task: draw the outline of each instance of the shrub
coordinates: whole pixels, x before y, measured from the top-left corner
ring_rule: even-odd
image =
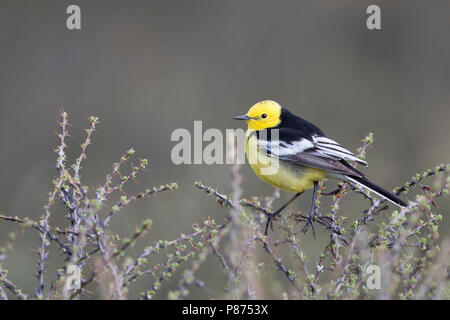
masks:
[[[201,288],[211,298],[251,299],[258,298],[295,299],[399,299],[449,298],[450,240],[440,240],[438,229],[442,216],[435,211],[436,199],[447,195],[450,181],[448,163],[416,175],[403,185],[394,190],[395,194],[412,194],[414,190],[418,190],[406,208],[390,210],[385,201],[374,197],[364,189],[342,182],[333,193],[330,207],[324,205],[325,185],[321,183],[317,203],[320,213],[314,219],[316,225],[324,228],[330,236],[315,260],[305,254],[298,225],[308,218],[303,212],[286,212],[274,221],[275,232],[266,237],[263,233],[265,216],[272,211],[272,204],[279,196],[278,189],[269,197],[241,198],[239,164],[232,167],[232,191],[229,196],[199,181],[193,185],[215,199],[229,213],[221,224],[208,217],[193,226],[192,230],[172,240],[159,240],[149,245],[137,257],[126,257],[128,249],[152,228],[152,220],[145,220],[127,239],[121,239],[110,227],[109,222],[126,207],[137,200],[178,188],[176,182],[146,189],[132,196],[123,193],[123,187],[146,169],[149,161],[139,158],[134,166],[135,151],[131,148],[113,166],[104,183],[92,195],[81,180],[80,171],[98,121],[96,117],[89,117],[90,124],[78,158],[70,166],[65,152],[69,126],[67,112],[61,111],[60,116],[56,164],[57,176],[54,180],[41,219],[37,221],[27,218],[0,215],[0,220],[19,224],[19,229],[11,233],[7,244],[0,248],[0,298],[77,299],[88,297],[87,288],[95,281],[100,284],[94,290],[104,298],[115,299],[151,299],[168,281],[177,282],[175,289],[168,292],[168,299],[183,299],[189,296],[191,286]],[[35,229],[39,234],[37,270],[37,286],[34,293],[25,293],[10,281],[2,263],[13,248],[14,241],[24,229]],[[222,292],[213,292],[201,278],[201,267],[209,255],[216,256],[217,270],[222,270],[227,279]],[[350,219],[342,215],[342,199],[351,193],[360,194],[369,204],[358,219]],[[48,287],[45,270],[50,246],[55,246],[65,257],[65,262],[52,277],[52,284]],[[66,228],[57,228],[50,224],[55,201],[64,203],[67,224]],[[151,286],[137,296],[130,296],[130,287],[144,276],[152,278]],[[366,150],[373,142],[373,134],[368,134],[358,152],[361,157],[365,157]],[[109,207],[107,201],[115,193],[121,193],[119,201]],[[124,173],[126,164],[131,164],[131,169]],[[178,279],[173,275],[181,269]],[[427,180],[432,186],[425,186]]]

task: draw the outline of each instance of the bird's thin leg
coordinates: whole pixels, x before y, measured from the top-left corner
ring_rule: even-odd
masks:
[[[300,192],[298,193],[297,193],[286,203],[281,207],[272,213],[268,214],[267,216],[267,220],[265,230],[265,235],[267,235],[269,225],[269,223],[271,228],[273,231],[272,220],[273,218],[279,214],[291,203],[303,193],[304,192]]]
[[[313,218],[315,214],[316,210],[316,204],[315,204],[317,197],[318,182],[314,182],[313,193],[311,208],[309,216],[307,219],[307,221],[302,231],[305,232],[308,230],[308,226],[311,225],[314,239],[316,238],[315,233],[315,231],[313,223]]]

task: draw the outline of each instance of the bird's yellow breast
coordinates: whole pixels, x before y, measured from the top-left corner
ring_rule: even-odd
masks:
[[[268,156],[257,148],[257,138],[255,134],[251,134],[252,130],[248,130],[245,147],[247,158],[251,166],[255,173],[261,180],[278,188],[293,193],[302,192],[312,187],[315,181],[320,181],[326,178],[326,173],[324,170],[297,165],[272,157]]]

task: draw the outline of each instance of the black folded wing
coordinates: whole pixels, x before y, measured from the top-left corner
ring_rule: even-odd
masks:
[[[325,170],[330,172],[358,177],[363,177],[363,174],[352,167],[345,161],[354,161],[364,165],[368,165],[365,161],[358,158],[354,154],[337,143],[323,135],[309,135],[303,130],[297,130],[294,128],[279,128],[269,130],[262,130],[257,132],[258,143],[258,147],[269,156],[275,157],[293,164]]]

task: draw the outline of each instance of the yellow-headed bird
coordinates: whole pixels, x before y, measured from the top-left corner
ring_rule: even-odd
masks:
[[[246,137],[245,151],[250,164],[256,175],[265,182],[281,189],[295,194],[288,202],[268,216],[265,231],[266,235],[273,218],[277,215],[306,190],[313,187],[313,197],[308,221],[303,229],[305,232],[310,224],[315,237],[314,227],[312,222],[316,210],[315,205],[319,181],[329,178],[336,179],[360,185],[399,206],[406,207],[406,203],[393,194],[372,183],[360,172],[351,166],[347,161],[355,162],[367,166],[367,163],[333,140],[329,139],[320,129],[311,123],[293,114],[274,101],[266,100],[258,103],[251,107],[246,115],[234,117],[235,119],[247,121],[248,126]]]

